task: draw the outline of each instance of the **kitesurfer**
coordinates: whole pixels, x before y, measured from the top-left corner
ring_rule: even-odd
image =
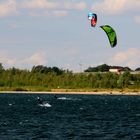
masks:
[[[54,98],[57,99],[57,97],[58,96],[54,95]]]
[[[43,100],[39,97],[37,97],[38,104],[42,104],[43,102]]]

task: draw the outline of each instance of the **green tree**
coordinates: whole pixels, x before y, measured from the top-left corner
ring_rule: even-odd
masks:
[[[118,87],[121,88],[128,87],[130,85],[131,77],[131,76],[129,71],[127,71],[125,72],[119,76],[119,78],[117,82],[118,83]]]
[[[4,70],[4,68],[1,62],[0,65],[0,72],[1,74]]]

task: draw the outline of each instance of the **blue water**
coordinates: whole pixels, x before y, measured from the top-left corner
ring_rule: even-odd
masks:
[[[46,94],[48,95],[36,94],[0,94],[0,140],[140,140],[140,96],[124,96],[86,95],[57,95],[57,100],[54,95]],[[45,102],[43,105],[39,105],[37,101],[37,95]]]

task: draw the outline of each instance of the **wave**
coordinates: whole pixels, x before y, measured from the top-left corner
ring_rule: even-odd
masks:
[[[56,99],[63,100],[67,100],[71,98],[69,98],[63,97],[59,97]]]
[[[63,97],[59,97],[56,99],[63,100],[69,100],[76,101],[74,100],[78,101],[76,100],[82,100],[77,98],[71,98]]]
[[[52,107],[52,105],[45,101],[45,103],[44,101],[41,105],[40,103],[39,106],[44,107]]]

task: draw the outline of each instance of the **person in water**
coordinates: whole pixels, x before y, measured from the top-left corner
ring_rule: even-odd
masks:
[[[54,98],[57,99],[57,97],[58,96],[54,95]]]
[[[39,104],[42,104],[43,102],[43,100],[39,97],[37,97],[37,100]]]

